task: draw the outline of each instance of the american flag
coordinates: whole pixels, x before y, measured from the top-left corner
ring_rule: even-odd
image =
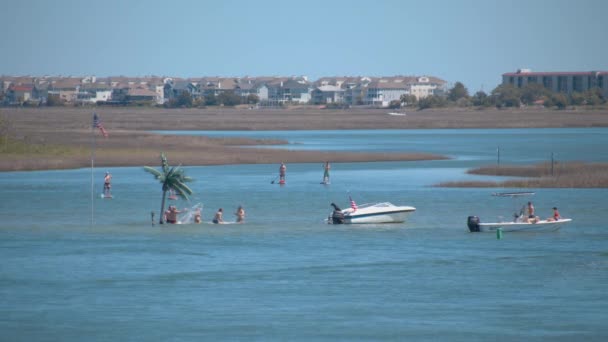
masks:
[[[99,128],[103,136],[106,138],[108,137],[108,133],[107,132],[103,126],[97,114],[95,113],[94,112],[93,121],[93,127],[95,128]]]
[[[352,198],[352,197],[349,196],[351,208],[354,210],[352,211],[356,211],[358,208],[355,202]]]

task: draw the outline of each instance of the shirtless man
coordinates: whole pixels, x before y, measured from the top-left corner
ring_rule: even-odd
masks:
[[[538,219],[538,218],[535,214],[535,209],[532,203],[533,202],[528,202],[527,208],[528,216],[528,220],[526,220],[530,223],[537,223]]]
[[[212,222],[215,224],[219,224],[223,223],[223,209],[221,208],[219,208],[217,212],[216,212]]]
[[[166,218],[166,222],[172,224],[176,224],[177,222],[177,214],[183,212],[178,210],[177,209],[175,206],[169,206],[169,208],[165,213]]]

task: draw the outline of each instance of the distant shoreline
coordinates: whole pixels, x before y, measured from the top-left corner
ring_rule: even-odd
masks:
[[[552,110],[532,108],[526,109],[484,109],[450,108],[419,111],[405,109],[406,116],[387,115],[394,110],[382,109],[366,109],[328,110],[315,107],[298,107],[282,109],[213,108],[203,109],[174,109],[135,107],[102,108],[98,107],[43,107],[39,108],[0,108],[0,118],[9,122],[9,135],[28,144],[47,148],[5,153],[0,161],[0,171],[64,169],[80,168],[90,166],[92,112],[96,112],[110,135],[109,139],[103,139],[97,130],[95,164],[101,167],[157,165],[159,152],[164,151],[172,164],[197,165],[285,163],[342,162],[364,162],[445,159],[445,156],[420,153],[375,153],[304,151],[290,151],[282,149],[268,149],[242,148],[238,145],[265,145],[282,143],[277,140],[261,140],[237,138],[217,138],[153,134],[148,131],[159,130],[334,130],[359,129],[540,128],[608,127],[608,110]]]

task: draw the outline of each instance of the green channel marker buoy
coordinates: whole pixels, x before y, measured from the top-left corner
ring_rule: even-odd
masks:
[[[498,228],[496,231],[496,237],[498,240],[502,239],[503,235],[503,232],[501,228]]]

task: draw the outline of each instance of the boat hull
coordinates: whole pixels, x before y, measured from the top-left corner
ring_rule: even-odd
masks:
[[[408,215],[415,211],[415,208],[409,207],[410,208],[397,209],[389,211],[377,212],[372,212],[356,211],[351,213],[347,213],[344,218],[344,224],[367,224],[390,223],[400,223],[405,222]]]
[[[571,221],[571,219],[561,219],[557,221],[552,221],[542,220],[536,223],[516,222],[507,222],[485,223],[479,223],[479,232],[496,232],[496,230],[500,228],[504,232],[546,232],[555,231],[560,229],[562,224],[567,223]]]

